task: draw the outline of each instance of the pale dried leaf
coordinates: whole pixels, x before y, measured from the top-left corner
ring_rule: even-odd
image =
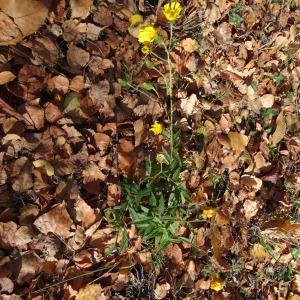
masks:
[[[249,139],[247,136],[237,132],[229,132],[228,135],[230,141],[231,147],[235,150],[236,156],[238,156],[244,151],[246,146],[247,146]]]
[[[284,138],[286,131],[286,123],[285,118],[283,112],[281,112],[278,116],[276,120],[276,129],[272,136],[272,145],[276,145]]]
[[[0,72],[0,85],[3,85],[9,82],[14,80],[16,77],[12,72],[8,71],[2,71],[4,72]]]
[[[42,25],[48,14],[48,11],[51,5],[52,1],[22,0],[18,0],[10,1],[0,0],[0,8],[2,11],[0,14],[0,45],[13,45],[17,43],[27,36],[37,31],[38,28]]]
[[[171,287],[169,283],[166,282],[165,284],[161,284],[161,285],[157,283],[155,288],[154,293],[155,299],[160,300],[160,299],[164,299],[168,294],[170,290]]]
[[[59,204],[53,208],[48,212],[42,215],[35,220],[34,225],[44,234],[53,233],[64,238],[68,238],[71,234],[70,230],[71,226],[73,223],[64,205],[63,204]]]
[[[84,19],[89,15],[91,7],[93,3],[93,0],[70,0],[70,4],[72,12],[71,15],[72,18],[79,18]]]

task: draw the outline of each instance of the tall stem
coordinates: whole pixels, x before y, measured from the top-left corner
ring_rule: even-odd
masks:
[[[168,95],[170,98],[170,124],[171,150],[171,158],[173,155],[173,147],[174,143],[173,136],[173,83],[172,68],[170,56],[172,40],[173,36],[173,25],[174,24],[170,23],[170,36],[168,48],[166,46],[165,48],[167,56],[168,65],[169,73]]]

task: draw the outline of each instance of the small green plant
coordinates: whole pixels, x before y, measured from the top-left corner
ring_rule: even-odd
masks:
[[[260,112],[262,118],[264,122],[264,123],[268,123],[268,119],[269,120],[278,115],[279,114],[279,110],[278,109],[270,108],[262,108]]]
[[[278,72],[277,72],[273,74],[273,81],[274,81],[276,86],[279,86],[285,78],[282,73]]]
[[[185,241],[190,242],[188,239],[175,237],[179,225],[185,222],[186,210],[184,207],[190,198],[180,180],[180,173],[184,170],[184,166],[182,162],[177,149],[180,132],[179,130],[174,136],[176,142],[172,156],[163,148],[161,154],[157,155],[157,162],[152,162],[150,158],[146,165],[147,175],[140,183],[124,180],[123,187],[125,198],[122,204],[107,211],[109,217],[119,226],[125,223],[126,216],[129,215],[131,219],[131,223],[136,225],[138,232],[142,237],[145,244],[153,244],[161,249],[165,248],[169,243],[173,243]],[[166,138],[170,138],[165,132]],[[126,239],[123,236],[122,240]]]
[[[241,27],[242,22],[243,24],[244,18],[241,16],[243,4],[242,2],[238,2],[240,3],[233,4],[229,12],[229,22],[234,24],[237,28]]]
[[[273,160],[275,158],[277,151],[277,147],[275,146],[271,146],[269,149],[269,153],[268,153],[270,160]]]

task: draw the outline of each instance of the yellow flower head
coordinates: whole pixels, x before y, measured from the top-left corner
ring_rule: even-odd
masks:
[[[141,49],[142,53],[145,54],[149,54],[151,51],[150,47],[147,45],[143,45]]]
[[[166,160],[166,156],[165,158],[164,154],[160,153],[161,154],[157,154],[156,157],[157,162],[161,164],[164,163],[168,162]]]
[[[138,41],[143,44],[148,44],[154,41],[154,40],[157,35],[157,31],[152,25],[148,25],[148,26],[141,27],[139,28]]]
[[[225,281],[221,278],[220,277],[219,273],[215,273],[212,277],[210,281],[210,288],[213,290],[218,292],[219,291],[223,289],[225,285]]]
[[[171,2],[164,5],[163,13],[167,20],[171,22],[175,21],[181,17],[182,7],[180,3],[172,0]]]
[[[129,20],[130,21],[130,25],[132,26],[136,26],[142,23],[143,22],[143,18],[142,16],[138,14],[135,14],[131,16]]]
[[[202,217],[205,218],[212,218],[215,214],[215,209],[211,208],[212,207],[208,207],[204,209],[202,213]]]
[[[159,135],[163,130],[163,128],[162,124],[161,124],[156,121],[155,121],[151,128],[150,127],[150,131],[152,131],[155,135]]]

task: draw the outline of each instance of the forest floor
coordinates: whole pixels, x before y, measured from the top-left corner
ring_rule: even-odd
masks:
[[[0,1],[0,299],[65,299],[89,300],[104,299],[277,299],[300,300],[300,122],[300,0],[189,0],[179,2],[136,0]]]

